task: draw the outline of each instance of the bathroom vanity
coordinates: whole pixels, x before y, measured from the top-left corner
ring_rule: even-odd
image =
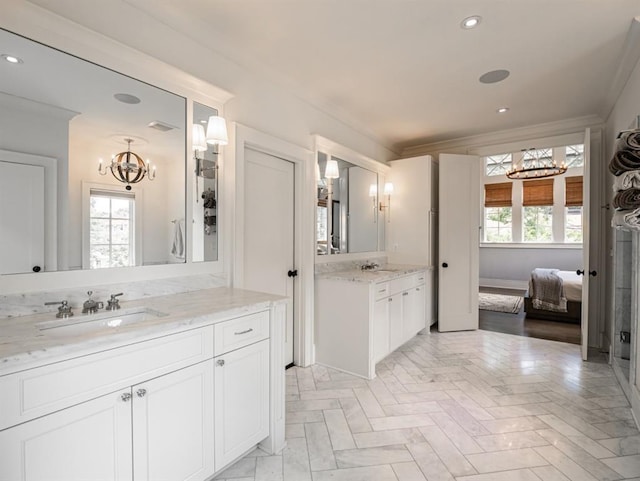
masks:
[[[54,479],[77,480],[207,480],[259,444],[268,453],[278,453],[284,446],[284,384],[283,355],[285,299],[261,293],[227,288],[214,288],[123,303],[122,310],[83,315],[78,312],[69,319],[55,319],[51,313],[0,320],[0,480],[35,480]]]
[[[426,283],[431,281],[424,266],[388,265],[372,270],[349,270],[326,273],[316,276],[316,362],[369,379],[375,378],[375,364],[427,327],[426,306],[432,302],[426,295],[432,290]]]

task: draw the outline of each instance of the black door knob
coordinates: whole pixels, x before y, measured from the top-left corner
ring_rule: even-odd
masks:
[[[37,265],[32,268],[33,272],[35,272],[36,273],[41,271],[41,267]]]
[[[591,271],[589,271],[589,275],[594,277],[597,276],[597,271],[593,270]]]
[[[289,270],[288,273],[288,277],[296,277],[298,273],[297,270]]]
[[[580,269],[576,270],[576,274],[579,275],[584,275],[584,270],[578,270]]]
[[[443,261],[442,266],[443,268],[447,268],[448,267],[448,263],[444,262]]]

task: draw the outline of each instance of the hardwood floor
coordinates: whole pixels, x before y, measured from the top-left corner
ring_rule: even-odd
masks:
[[[576,344],[580,344],[581,336],[581,328],[580,324],[542,320],[530,319],[525,317],[524,307],[523,306],[518,314],[503,313],[483,310],[479,310],[479,321],[480,329],[490,331],[571,343]],[[524,296],[525,290],[500,289],[496,288],[481,287],[479,292]]]

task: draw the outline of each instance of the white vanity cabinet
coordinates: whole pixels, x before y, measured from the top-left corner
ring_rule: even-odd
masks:
[[[269,452],[277,452],[284,447],[284,373],[282,368],[284,325],[284,307],[277,304],[268,309],[216,321],[208,325],[159,335],[150,339],[84,352],[80,355],[58,358],[0,376],[0,480],[44,481],[63,480],[205,481],[259,443]]]
[[[215,387],[215,468],[219,471],[269,435],[269,340],[269,313],[263,312],[216,325]]]
[[[370,379],[375,378],[375,364],[427,327],[426,318],[426,270],[413,270],[412,274],[394,275],[388,280],[378,273],[345,274],[342,280],[339,273],[319,277],[316,282],[316,359],[318,363]]]

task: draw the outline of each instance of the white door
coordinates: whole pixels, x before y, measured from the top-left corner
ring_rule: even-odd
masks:
[[[215,358],[214,374],[215,420],[215,470],[219,470],[257,444],[269,435],[269,340],[265,340]]]
[[[133,452],[134,480],[139,481],[193,481],[207,478],[214,474],[214,419],[213,360],[208,360],[132,387],[133,425]]]
[[[131,395],[128,389],[91,400],[0,432],[0,480],[45,481],[76,481],[99,480],[132,481],[131,402],[129,397],[121,398],[122,394]]]
[[[479,286],[479,245],[480,223],[480,160],[477,156],[443,154],[439,155],[439,237],[438,328],[440,332],[478,329],[479,324],[478,298]]]
[[[0,161],[0,274],[11,273],[20,273],[44,271],[44,167]],[[19,209],[14,208],[17,204],[21,205]]]
[[[589,307],[589,284],[590,276],[589,253],[589,224],[590,202],[589,194],[590,190],[590,130],[588,127],[585,132],[584,149],[583,188],[583,212],[582,216],[583,224],[582,228],[583,242],[582,246],[583,262],[583,267],[581,319],[581,351],[583,360],[587,360],[588,347],[589,335],[588,337]]]
[[[245,152],[245,206],[243,287],[250,290],[260,291],[291,298],[287,308],[285,350],[285,366],[293,362],[293,323],[293,311],[294,279],[287,274],[291,270],[295,270],[294,261],[294,164],[290,162],[274,156],[247,148]]]

